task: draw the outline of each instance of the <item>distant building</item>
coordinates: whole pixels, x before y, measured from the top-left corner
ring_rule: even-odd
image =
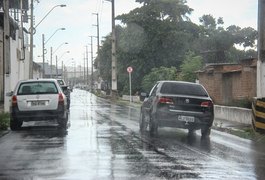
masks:
[[[241,60],[239,64],[210,64],[206,66],[203,70],[196,72],[200,83],[205,87],[216,104],[225,105],[230,105],[235,102],[242,100],[252,100],[252,97],[256,97],[256,85],[257,87],[256,79],[257,59],[253,58]]]

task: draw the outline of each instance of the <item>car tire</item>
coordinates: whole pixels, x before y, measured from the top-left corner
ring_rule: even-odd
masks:
[[[150,136],[154,136],[158,135],[158,127],[157,122],[154,116],[150,116],[151,118],[149,122],[149,130]]]
[[[188,130],[188,134],[194,134],[195,133],[195,129],[193,128],[189,128]]]
[[[204,127],[206,128],[202,128],[201,131],[201,136],[204,137],[209,137],[211,132],[211,128],[209,127]]]
[[[21,127],[23,123],[23,121],[20,121],[15,118],[12,118],[11,116],[10,121],[10,129],[13,131],[19,130]]]
[[[65,117],[59,117],[58,120],[59,127],[62,129],[66,129],[65,130],[67,129],[68,121],[68,114],[66,111],[66,115],[63,116]]]
[[[145,116],[143,112],[141,110],[140,115],[139,124],[140,128],[140,132],[145,132],[147,127],[147,123],[145,121]]]

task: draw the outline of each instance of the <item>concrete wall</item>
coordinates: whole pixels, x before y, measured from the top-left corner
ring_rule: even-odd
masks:
[[[22,58],[24,57],[22,54],[23,52],[21,51],[22,47],[22,40],[20,36],[19,38],[19,30],[17,30],[16,35],[16,39],[10,39],[10,56],[11,62],[10,66],[11,66],[10,74],[6,75],[5,78],[5,90],[4,94],[13,90],[15,90],[14,89],[16,85],[19,80],[24,80],[29,78],[29,53],[28,49],[25,49],[25,54],[25,58],[23,61]],[[5,96],[4,105],[4,109],[7,113],[9,111],[10,97]],[[26,33],[25,36],[27,36]]]
[[[131,96],[132,100],[132,102],[140,102],[140,97],[138,96]],[[130,96],[128,95],[123,95],[122,98],[122,100],[130,101]]]
[[[214,65],[206,67],[202,72],[198,72],[198,78],[200,83],[205,87],[212,98],[215,104],[227,105],[231,105],[233,103],[243,100],[252,100],[252,98],[256,96],[256,59],[250,59],[249,60],[243,61],[237,65],[231,65],[227,64],[221,65]]]
[[[215,118],[222,119],[235,122],[246,124],[251,124],[251,122],[252,110],[244,108],[233,107],[223,106],[215,105],[214,110],[215,114]]]

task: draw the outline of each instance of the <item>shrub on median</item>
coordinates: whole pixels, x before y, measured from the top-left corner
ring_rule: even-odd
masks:
[[[7,130],[9,126],[10,118],[9,113],[1,113],[0,111],[0,130]]]

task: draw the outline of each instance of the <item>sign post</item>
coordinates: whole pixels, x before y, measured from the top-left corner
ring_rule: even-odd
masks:
[[[129,80],[130,94],[130,102],[132,102],[131,89],[131,74],[133,70],[133,68],[129,66],[128,68],[127,66],[127,71],[129,74]]]

